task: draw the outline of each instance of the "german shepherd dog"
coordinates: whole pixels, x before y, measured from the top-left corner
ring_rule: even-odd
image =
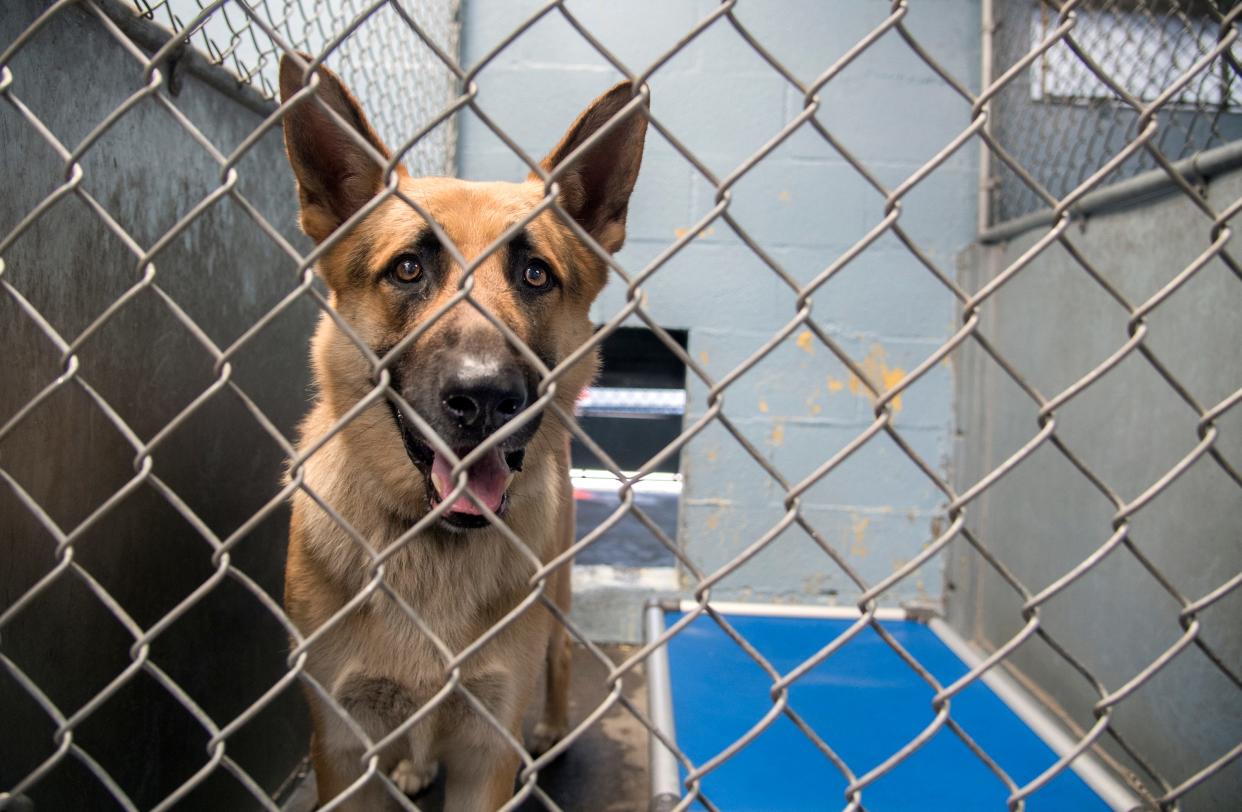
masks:
[[[311,357],[317,396],[299,431],[305,486],[293,495],[285,590],[286,611],[304,636],[319,634],[308,648],[307,671],[335,701],[307,689],[313,728],[311,751],[321,805],[350,789],[339,809],[382,810],[396,804],[377,775],[368,775],[363,745],[337,706],[376,742],[400,726],[450,684],[445,655],[392,597],[378,588],[359,599],[374,577],[372,555],[384,552],[448,496],[453,501],[434,523],[411,538],[384,563],[384,582],[454,655],[475,642],[530,595],[533,566],[485,516],[495,514],[545,563],[567,549],[573,538],[572,492],[568,476],[568,433],[559,419],[538,413],[455,475],[451,461],[391,401],[379,398],[343,425],[342,419],[375,386],[372,365],[335,319],[324,314],[312,340]],[[476,267],[470,296],[432,318],[463,287],[463,271],[415,208],[391,194],[336,237],[317,263],[336,316],[380,358],[415,330],[423,330],[389,367],[391,386],[459,459],[532,407],[541,378],[480,308],[511,330],[550,370],[593,335],[587,311],[607,280],[606,264],[559,214],[546,209]],[[318,244],[328,239],[386,187],[385,172],[370,150],[389,161],[391,156],[340,79],[327,69],[305,70],[309,58],[284,57],[279,68],[282,102],[301,94],[282,121],[287,154],[298,184],[301,229]],[[541,164],[548,172],[560,168],[558,205],[606,252],[616,252],[624,241],[628,201],[639,171],[647,123],[629,83],[622,83],[592,102]],[[444,698],[380,754],[378,767],[402,790],[413,795],[444,768],[446,810],[494,810],[513,795],[520,757],[456,686]],[[570,655],[568,635],[538,601],[460,664],[459,683],[519,742],[524,714],[546,662],[546,697],[530,750],[544,753],[567,732]],[[397,164],[397,188],[421,206],[469,263],[543,201],[546,185],[533,174],[520,184],[412,177]],[[597,355],[589,351],[558,376],[554,401],[567,412],[598,369]],[[568,564],[551,576],[548,590],[561,611],[570,610]],[[320,627],[357,599],[327,630]],[[324,505],[348,522],[345,530]]]

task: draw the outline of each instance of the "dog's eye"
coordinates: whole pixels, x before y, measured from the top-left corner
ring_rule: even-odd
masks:
[[[532,259],[527,263],[523,275],[523,280],[528,286],[538,289],[545,289],[551,286],[552,279],[552,275],[546,262],[538,259]]]
[[[413,256],[402,256],[395,261],[390,272],[393,279],[402,284],[412,284],[419,281],[423,276],[423,267],[417,258]]]

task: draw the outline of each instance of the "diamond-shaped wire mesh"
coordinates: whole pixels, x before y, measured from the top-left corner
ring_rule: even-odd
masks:
[[[782,717],[793,721],[846,784],[843,808],[866,808],[869,789],[937,735],[953,735],[1006,787],[1009,808],[1019,809],[1089,749],[1136,772],[1135,789],[1153,806],[1173,808],[1238,763],[1238,742],[1178,774],[1167,773],[1117,721],[1125,705],[1186,657],[1224,678],[1235,704],[1242,681],[1201,617],[1236,595],[1242,572],[1213,572],[1213,589],[1185,594],[1133,536],[1164,493],[1209,470],[1236,496],[1242,480],[1218,438],[1242,395],[1236,368],[1223,370],[1209,400],[1186,385],[1148,325],[1209,267],[1236,287],[1242,272],[1229,251],[1230,221],[1242,203],[1203,195],[1170,162],[1225,137],[1239,12],[1210,2],[1109,4],[1115,15],[1142,14],[1160,32],[1189,31],[1196,55],[1156,60],[1159,71],[1093,55],[1105,23],[1097,3],[1002,4],[1004,23],[1032,27],[984,86],[951,70],[908,20],[913,3],[897,0],[835,61],[803,76],[761,40],[736,1],[714,6],[646,64],[625,65],[567,3],[548,2],[473,64],[459,65],[452,4],[203,2],[185,12],[169,1],[137,8],[177,32],[162,44],[131,10],[109,0],[80,0],[7,9],[0,61],[1,126],[30,145],[31,181],[14,191],[19,210],[0,221],[0,279],[7,333],[29,357],[7,357],[6,377],[35,387],[6,387],[0,449],[8,523],[43,547],[5,596],[0,631],[5,703],[20,698],[22,724],[46,732],[44,749],[5,761],[0,806],[56,781],[88,785],[124,809],[246,805],[277,809],[267,733],[255,740],[259,719],[297,740],[301,723],[270,721],[297,710],[286,699],[296,685],[357,740],[357,777],[326,809],[375,792],[401,808],[418,808],[382,766],[383,749],[446,707],[479,718],[519,766],[510,810],[525,802],[560,809],[539,782],[545,767],[609,712],[625,711],[673,753],[684,773],[679,807],[729,808],[705,789],[705,780]],[[350,222],[313,248],[293,231],[293,188],[276,156],[281,124],[309,93],[230,120],[184,73],[225,67],[270,100],[276,59],[299,49],[342,69],[397,156],[425,173],[451,167],[455,115],[473,115],[546,184],[543,198],[480,254],[466,258],[429,211],[392,181],[354,219],[397,199],[428,221],[468,282],[429,323],[456,307],[476,309],[542,377],[537,397],[511,424],[515,430],[541,416],[589,447],[620,482],[617,512],[562,553],[541,561],[521,536],[478,503],[530,591],[494,610],[485,634],[457,641],[401,576],[421,533],[445,513],[449,499],[397,531],[377,531],[374,517],[355,514],[315,472],[340,436],[358,437],[391,407],[453,463],[455,492],[464,493],[468,466],[503,440],[495,434],[460,460],[392,384],[396,361],[418,335],[378,348],[362,338],[315,279],[313,267],[347,236]],[[602,251],[563,208],[558,181],[492,119],[476,80],[507,47],[552,18],[568,26],[576,42],[632,83],[634,98],[618,116],[638,115],[711,192],[702,216],[640,267],[626,267]],[[474,294],[469,277],[522,228],[547,212],[561,219],[605,264],[625,299],[584,347],[551,363],[535,354]],[[685,364],[697,402],[680,436],[637,472],[622,472],[555,397],[572,364],[624,323],[642,322]],[[693,762],[622,686],[691,622],[706,617],[727,634],[771,679],[772,708],[726,751]],[[639,519],[676,558],[694,608],[657,638],[614,663],[562,609],[552,593],[573,560],[626,514]],[[688,246],[717,230],[754,256],[793,307],[758,346],[720,372],[684,349],[661,327],[646,292]],[[829,148],[880,206],[858,235],[808,276],[795,272],[736,214],[746,178],[795,136]],[[712,603],[712,595],[789,537],[801,532],[849,586],[859,621],[796,668],[779,674]],[[1096,698],[1071,750],[1027,781],[1008,775],[953,713],[953,699],[992,669],[1012,662],[1037,639],[1046,657],[1088,683]],[[476,671],[491,643],[540,606],[604,669],[609,692],[549,751],[534,757],[496,712]],[[812,730],[789,703],[790,688],[870,629],[929,687],[928,712],[918,735],[876,764],[848,764],[833,747],[865,732]],[[662,68],[701,40],[728,31],[781,86],[789,116],[739,163],[699,154],[650,100],[658,96]],[[633,499],[632,484],[710,431],[765,477],[782,510],[721,560],[696,560],[682,539],[669,538]],[[911,226],[921,188],[979,147],[1054,215],[1021,253],[973,286],[964,286]],[[1078,246],[1070,215],[1076,202],[1132,165],[1156,167],[1192,207],[1202,251],[1142,296],[1120,287]],[[1013,633],[959,680],[943,685],[886,630],[876,614],[953,547],[979,557],[1015,606]],[[914,56],[963,113],[935,152],[895,179],[841,142],[820,98],[850,81],[849,66],[866,53],[896,48]],[[989,320],[1037,261],[1064,253],[1125,323],[1108,353],[1044,391],[995,339]],[[829,355],[844,387],[861,394],[870,407],[863,425],[795,475],[761,448],[724,400],[790,344]],[[846,273],[890,242],[958,307],[953,333],[896,374],[826,325],[818,308]],[[940,499],[931,540],[885,574],[864,573],[821,528],[808,493],[879,447],[881,465],[907,468]],[[971,511],[1042,455],[1055,455],[1108,504],[1103,525],[1083,529],[1092,544],[1052,578],[1025,582],[997,552],[996,516],[982,535]],[[375,738],[312,665],[317,643],[378,606],[407,622],[442,669],[442,680],[388,732]],[[919,388],[963,352],[1000,371],[1031,407],[1031,432],[962,481],[919,447],[917,425],[905,424]],[[1132,493],[1123,493],[1059,420],[1126,365],[1137,365],[1183,406],[1196,440]],[[1050,619],[1061,595],[1124,555],[1166,593],[1176,639],[1141,649],[1151,655],[1122,681],[1104,681]],[[293,497],[337,531],[356,564],[356,584],[315,630],[296,628],[282,609],[270,560],[253,549]],[[299,410],[270,383],[284,378],[299,390],[307,320],[317,315],[362,356],[371,377],[323,436],[290,437]],[[1050,151],[1057,137],[1094,158],[1056,184],[1007,140],[1005,95],[1035,92],[1041,103],[1081,94],[1104,101],[1130,129],[1099,137],[1013,120]],[[195,770],[177,775],[122,766],[93,719],[130,719],[121,737],[155,736],[173,715],[198,738],[167,746],[199,749]],[[170,540],[157,565],[176,586],[167,602],[125,580],[126,539],[151,531]],[[283,268],[279,283],[239,291],[224,313],[194,294],[236,263]],[[287,484],[240,496],[229,490],[238,454],[283,459]],[[1206,140],[1161,141],[1165,130],[1210,91],[1219,97]],[[93,640],[46,623],[56,607],[107,615],[109,632]],[[217,701],[211,683],[254,670],[264,686],[257,694]],[[395,92],[411,48],[444,81]],[[78,432],[130,466],[76,458],[64,438]],[[86,223],[91,250],[56,243],[63,217]],[[81,85],[107,70],[124,72],[126,92],[114,98]],[[272,669],[260,633],[291,639],[288,656]],[[82,504],[74,480],[99,478],[103,500]],[[145,152],[150,175],[123,174],[124,155]],[[66,691],[57,672],[77,667],[91,676]],[[179,178],[172,198],[151,191],[164,176]],[[135,334],[156,327],[157,343],[127,346]],[[207,416],[230,428],[224,437],[203,434]],[[144,521],[112,526],[128,507]],[[1195,736],[1201,717],[1168,736]],[[56,54],[71,83],[66,87],[47,55]],[[200,620],[209,604],[227,627]],[[186,56],[184,37],[203,54]]]
[[[318,54],[356,21],[363,20],[333,51],[329,64],[342,77],[367,108],[380,135],[389,143],[416,132],[426,123],[426,111],[440,108],[454,93],[455,77],[402,21],[407,17],[441,50],[455,54],[458,46],[458,0],[438,0],[397,7],[356,1],[307,0],[303,2],[261,2],[252,6],[291,48]],[[213,64],[224,67],[268,100],[277,97],[277,69],[281,48],[239,8],[201,0],[131,0],[135,11],[186,37]],[[457,136],[451,120],[425,135],[406,153],[405,164],[414,172],[425,175],[452,174]]]
[[[1065,197],[1140,134],[1140,106],[1155,101],[1199,60],[1213,52],[1222,29],[1221,22],[1234,4],[1215,0],[1168,2],[1161,0],[1092,0],[1076,5],[1075,45],[1057,42],[1041,53],[1028,71],[997,94],[991,126],[997,140],[1045,190],[1058,199]],[[1168,159],[1177,160],[1236,140],[1242,133],[1242,91],[1238,88],[1239,67],[1229,47],[1170,96],[1161,100],[1162,120],[1153,142]],[[998,0],[996,4],[995,55],[997,75],[1018,61],[1039,44],[1057,24],[1057,10],[1050,5],[1019,0]],[[1047,200],[1004,164],[998,164],[993,182],[997,184],[988,214],[995,225],[1047,207]],[[1158,167],[1152,154],[1143,149],[1130,155],[1108,178],[1112,183]]]

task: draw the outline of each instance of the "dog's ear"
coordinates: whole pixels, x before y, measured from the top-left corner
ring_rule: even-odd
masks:
[[[628,113],[624,120],[618,121],[587,150],[575,158],[558,180],[561,188],[559,203],[598,243],[610,252],[617,252],[624,243],[628,202],[640,169],[647,123],[643,108],[638,107]],[[604,93],[590,104],[570,127],[560,142],[541,163],[542,168],[549,172],[561,166],[577,148],[608,124],[635,96],[630,82],[623,82]]]
[[[359,104],[336,75],[321,65],[316,71],[319,81],[315,95],[304,99],[285,116],[283,126],[287,155],[297,180],[303,232],[319,243],[380,191],[384,183],[382,167],[356,140],[361,139],[387,160],[391,155],[363,114]],[[304,88],[302,64],[286,53],[281,59],[279,75],[281,99],[284,103]],[[347,133],[325,109],[323,105],[339,115],[355,133]],[[304,64],[312,59],[309,55],[298,54]]]

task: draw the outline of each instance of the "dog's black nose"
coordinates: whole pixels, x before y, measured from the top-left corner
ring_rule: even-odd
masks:
[[[527,405],[527,388],[519,370],[511,366],[475,370],[464,368],[449,376],[441,385],[441,402],[445,415],[459,427],[495,430],[518,414]]]

